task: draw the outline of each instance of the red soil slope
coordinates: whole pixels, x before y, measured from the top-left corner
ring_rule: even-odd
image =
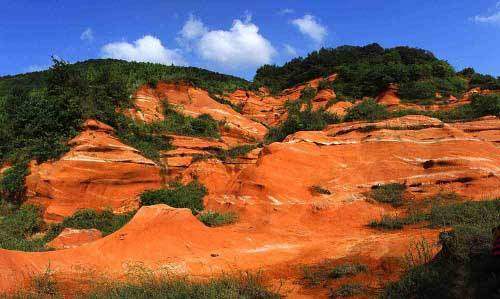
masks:
[[[142,207],[130,223],[110,236],[74,248],[49,252],[31,253],[0,250],[0,292],[17,289],[32,276],[44,272],[48,265],[60,280],[70,280],[87,275],[121,278],[133,267],[139,265],[160,272],[167,272],[203,277],[223,272],[243,270],[263,270],[273,279],[285,278],[290,286],[295,284],[298,265],[316,263],[326,259],[362,257],[376,268],[391,258],[404,256],[411,243],[425,237],[434,245],[440,231],[417,228],[411,228],[389,233],[369,229],[366,224],[386,213],[396,213],[392,207],[367,201],[364,194],[374,185],[397,182],[406,184],[414,200],[443,191],[454,191],[472,200],[500,197],[500,118],[490,117],[471,122],[448,124],[425,116],[409,116],[372,123],[356,122],[332,125],[321,131],[298,132],[277,143],[253,150],[245,156],[221,161],[215,158],[193,159],[198,155],[211,155],[214,148],[227,149],[234,145],[262,139],[266,131],[265,127],[249,118],[254,114],[269,122],[283,117],[281,104],[274,98],[260,98],[259,103],[269,104],[270,109],[247,108],[248,113],[239,114],[228,106],[218,103],[201,90],[187,86],[160,83],[156,90],[143,86],[135,96],[139,110],[126,112],[148,122],[161,119],[161,99],[166,97],[170,103],[181,105],[184,113],[195,116],[205,112],[220,120],[226,120],[229,128],[220,140],[173,136],[174,150],[162,152],[162,162],[167,171],[162,173],[159,166],[139,155],[135,149],[124,145],[115,138],[110,127],[94,121],[88,121],[83,132],[71,141],[72,149],[58,161],[32,166],[27,182],[31,201],[46,206],[46,219],[58,220],[82,207],[99,208],[110,206],[116,211],[126,210],[137,205],[137,194],[146,189],[159,187],[162,181],[180,179],[186,182],[196,178],[207,187],[209,194],[204,198],[207,209],[221,211],[231,210],[238,213],[239,221],[232,225],[216,228],[206,227],[186,209],[176,209],[163,205]],[[257,99],[247,93],[231,99],[253,107]],[[287,294],[292,297],[301,295],[314,297],[319,295],[295,288]],[[316,194],[310,190],[314,185],[328,190],[330,194]],[[283,97],[296,95],[301,86],[284,92]]]

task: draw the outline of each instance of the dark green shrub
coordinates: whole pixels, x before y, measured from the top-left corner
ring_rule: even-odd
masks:
[[[227,150],[222,150],[218,151],[216,155],[219,160],[225,161],[229,159],[235,159],[235,158],[247,155],[248,153],[257,148],[257,145],[253,144],[243,144],[245,145],[240,145],[230,148]]]
[[[497,94],[483,95],[476,94],[472,96],[472,100],[470,105],[475,114],[476,117],[480,117],[482,116],[489,115],[500,116],[500,93],[495,93]]]
[[[22,163],[17,163],[8,169],[4,171],[4,173],[0,175],[0,198],[2,198],[6,201],[11,203],[17,205],[21,204],[24,199],[26,187],[25,186],[25,178],[29,173],[27,163],[20,162]]]
[[[353,284],[344,284],[339,287],[339,288],[332,292],[331,296],[335,298],[336,297],[351,297],[351,296],[363,294],[366,290],[366,289],[363,285],[355,283],[351,283]]]
[[[196,181],[192,181],[186,185],[182,185],[181,183],[173,183],[169,188],[154,190],[149,190],[142,193],[140,197],[141,205],[145,205],[166,204],[172,207],[179,208],[190,208],[193,214],[197,214],[204,209],[203,198],[207,193],[207,191],[205,187]]]
[[[45,250],[44,246],[47,241],[42,236],[34,239],[33,235],[42,231],[44,227],[44,223],[41,217],[41,212],[39,208],[31,205],[22,205],[19,209],[11,210],[7,214],[0,217],[0,248],[13,250],[32,251],[40,251]]]
[[[89,209],[86,209],[77,211],[74,215],[64,218],[64,219],[59,228],[60,229],[64,228],[85,229],[96,229],[100,231],[105,235],[111,234],[119,229],[129,222],[135,213],[135,212],[123,214],[114,214],[111,210],[97,211]]]
[[[237,221],[238,217],[236,213],[232,212],[222,213],[210,211],[206,211],[199,214],[198,215],[199,220],[209,227],[215,227],[224,225],[231,224]]]
[[[265,143],[270,143],[278,141],[282,141],[289,135],[299,131],[311,131],[324,129],[329,124],[338,123],[340,120],[337,115],[331,114],[323,109],[313,110],[312,99],[316,93],[313,89],[307,88],[302,91],[301,97],[297,100],[293,102],[288,101],[284,104],[287,109],[288,117],[280,126],[269,128],[268,132],[265,138]]]
[[[491,201],[469,202],[444,206],[438,204],[432,208],[429,214],[430,225],[436,227],[451,226],[452,230],[440,234],[440,242],[442,246],[441,252],[433,258],[426,258],[423,264],[407,261],[408,271],[396,282],[390,283],[386,288],[381,298],[494,298],[499,295],[500,276],[498,260],[490,254],[492,240],[491,229],[497,226],[500,218],[500,198]]]
[[[354,276],[362,272],[366,272],[368,269],[366,265],[360,264],[354,264],[348,263],[340,265],[339,265],[330,270],[329,277],[336,279],[348,276]]]
[[[181,135],[208,137],[216,138],[220,137],[219,128],[219,124],[209,114],[202,114],[195,118],[190,116],[184,115],[179,112],[165,101],[164,102],[164,112],[165,120],[153,124],[153,131],[160,134],[163,133],[169,133]]]
[[[387,118],[389,114],[386,107],[383,105],[378,104],[375,100],[371,99],[367,99],[356,105],[352,107],[347,110],[347,114],[345,115],[344,120],[345,121],[363,120],[374,121]]]
[[[330,260],[326,260],[314,265],[306,265],[301,267],[302,277],[307,286],[313,286],[321,284],[326,282],[330,280],[337,279],[348,276],[354,276],[362,272],[368,271],[368,267],[365,265],[357,263],[347,263],[339,265],[334,265],[334,261]]]
[[[398,93],[403,100],[412,101],[422,99],[431,99],[435,98],[436,93],[438,90],[431,80],[427,80],[425,81],[410,82],[403,84],[401,84],[399,88]]]
[[[210,298],[231,299],[235,298],[252,299],[260,299],[281,298],[280,295],[269,290],[264,285],[263,278],[259,275],[254,275],[246,273],[236,277],[224,276],[203,281],[194,281],[187,278],[182,278],[171,276],[157,276],[147,275],[139,278],[134,281],[117,282],[113,284],[108,283],[91,290],[85,297],[97,299],[103,298],[154,298],[161,299],[165,298],[169,299],[186,298]]]
[[[373,187],[369,194],[370,197],[375,200],[382,203],[389,203],[394,206],[401,206],[403,203],[404,195],[406,188],[405,184],[393,183],[382,185]]]

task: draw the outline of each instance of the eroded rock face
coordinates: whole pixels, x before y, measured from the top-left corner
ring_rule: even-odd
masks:
[[[149,122],[163,119],[163,115],[157,111],[162,111],[162,102],[165,100],[179,110],[183,114],[196,117],[202,114],[208,114],[218,121],[224,122],[224,126],[223,135],[237,138],[243,142],[248,141],[262,140],[268,130],[263,125],[248,118],[235,111],[227,105],[219,103],[209,96],[208,92],[198,88],[192,87],[187,84],[181,83],[169,83],[159,82],[155,90],[149,86],[143,86],[137,91],[135,102],[140,111],[130,111],[130,113],[137,112],[134,117]]]
[[[474,121],[466,122],[460,122],[449,124],[453,127],[462,130],[467,133],[473,136],[486,141],[492,142],[498,146],[500,146],[500,118],[493,116],[487,116],[480,119]]]
[[[75,248],[102,238],[102,234],[99,230],[95,229],[79,229],[65,228],[56,238],[47,244],[47,248],[52,248],[57,250],[64,249]]]
[[[30,168],[30,174],[26,179],[28,202],[42,205],[45,211],[44,218],[50,221],[59,221],[80,209],[88,208],[100,210],[110,208],[117,213],[136,209],[138,205],[137,196],[146,189],[157,188],[161,185],[160,167],[150,160],[140,155],[139,151],[120,142],[113,134],[113,128],[94,120],[87,120],[84,126],[84,130],[69,143],[71,150],[58,160],[41,164],[31,163]]]
[[[382,104],[388,106],[395,106],[399,105],[401,101],[397,93],[398,89],[396,85],[394,84],[390,84],[387,89],[378,96],[376,100],[380,104]]]
[[[244,169],[239,177],[240,185],[235,190],[236,194],[266,201],[270,206],[301,205],[310,203],[315,197],[310,191],[311,186],[320,186],[330,191],[331,195],[325,196],[329,201],[338,202],[359,199],[364,197],[360,194],[375,185],[394,182],[405,183],[415,189],[421,196],[430,195],[439,191],[455,191],[463,195],[474,198],[494,198],[500,196],[500,151],[492,143],[473,136],[433,118],[421,116],[407,116],[374,123],[346,123],[330,126],[322,131],[310,131],[298,132],[290,136],[282,143],[274,143],[264,148],[257,163]]]

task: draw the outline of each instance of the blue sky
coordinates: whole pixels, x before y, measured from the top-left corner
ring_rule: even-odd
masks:
[[[359,45],[376,42],[385,47],[407,45],[428,49],[457,68],[472,66],[479,72],[500,75],[500,1],[496,0],[377,1],[373,0],[277,1],[151,1],[110,1],[46,0],[42,1],[0,0],[0,75],[21,73],[45,68],[50,65],[50,56],[55,55],[71,62],[92,58],[109,57],[198,66],[251,79],[259,65],[266,63],[281,64],[297,55],[303,55],[322,46],[333,47],[346,44]]]

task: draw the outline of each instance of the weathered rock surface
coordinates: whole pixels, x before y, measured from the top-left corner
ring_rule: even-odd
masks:
[[[388,106],[394,106],[399,105],[401,101],[398,95],[397,96],[397,91],[398,89],[396,85],[392,84],[387,88],[387,89],[378,96],[376,100],[380,104],[382,104]]]
[[[248,118],[235,111],[227,105],[221,104],[209,96],[208,92],[198,88],[192,87],[187,84],[181,83],[168,83],[160,82],[155,89],[148,86],[142,86],[137,92],[135,98],[135,103],[140,112],[134,111],[130,111],[131,115],[135,112],[135,118],[150,122],[163,119],[163,115],[158,111],[162,111],[163,103],[164,100],[178,109],[181,113],[195,117],[204,114],[210,114],[215,120],[224,122],[224,128],[223,135],[228,135],[244,141],[262,140],[267,131],[263,125]]]
[[[31,174],[26,178],[28,202],[42,205],[45,211],[44,218],[50,221],[59,221],[80,209],[89,208],[100,210],[110,208],[117,213],[134,209],[138,207],[137,196],[146,189],[157,188],[161,185],[160,167],[150,160],[140,155],[139,151],[124,144],[114,137],[112,128],[95,120],[87,120],[84,126],[84,130],[69,143],[71,150],[58,160],[41,164],[31,163],[30,169]]]
[[[498,146],[500,146],[500,118],[493,116],[488,116],[477,120],[468,122],[459,122],[450,124],[450,125],[467,133],[477,138],[495,143]]]
[[[57,250],[62,249],[66,249],[78,247],[83,245],[97,240],[102,238],[102,234],[99,230],[95,229],[79,229],[65,228],[57,237],[47,244],[47,248],[52,248]]]

